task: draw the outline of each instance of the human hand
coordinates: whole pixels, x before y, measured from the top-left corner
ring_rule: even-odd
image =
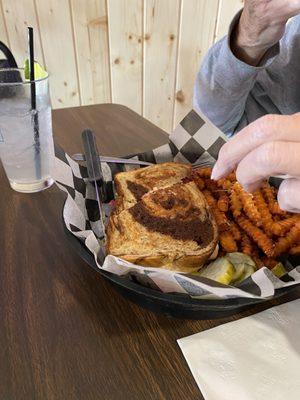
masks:
[[[279,187],[278,196],[278,201],[281,209],[293,212],[300,212],[300,113],[288,116],[278,115],[268,115],[260,118],[249,125],[241,131],[221,148],[218,159],[212,171],[212,179],[219,179],[226,176],[236,168],[237,179],[246,190],[252,192],[259,188],[263,180],[275,175],[287,175],[291,177],[283,181]]]
[[[300,13],[300,0],[245,0],[244,8],[236,28],[233,33],[231,46],[233,51],[238,58],[247,63],[253,65],[257,65],[267,50],[281,39],[284,33],[287,21],[292,17]]]

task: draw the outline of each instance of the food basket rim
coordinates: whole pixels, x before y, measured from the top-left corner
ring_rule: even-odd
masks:
[[[207,307],[212,311],[217,311],[234,309],[249,305],[261,304],[274,299],[281,297],[295,289],[298,285],[288,287],[276,290],[276,293],[271,297],[258,299],[250,298],[211,299],[192,298],[188,294],[178,293],[164,293],[138,283],[129,278],[116,275],[108,271],[103,270],[96,265],[93,255],[84,245],[82,241],[71,233],[68,229],[62,216],[63,227],[67,238],[74,249],[87,264],[106,279],[115,284],[122,287],[127,290],[144,295],[158,301],[170,303],[175,306],[188,306],[197,310],[204,309],[207,311]]]

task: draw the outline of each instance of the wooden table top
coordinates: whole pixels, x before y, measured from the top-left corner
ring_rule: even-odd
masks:
[[[262,306],[257,306],[250,311],[241,313],[231,318],[209,321],[176,320],[149,312],[124,299],[96,272],[81,260],[66,239],[62,225],[61,216],[65,195],[55,186],[44,192],[29,195],[15,192],[10,189],[2,167],[0,167],[0,222],[0,399],[6,400],[71,400],[75,399],[96,400],[183,400],[203,399],[177,344],[177,339],[262,310],[275,302]],[[70,154],[82,150],[80,132],[89,126],[96,134],[99,147],[104,155],[123,155],[152,148],[166,142],[167,138],[164,132],[125,107],[116,105],[97,105],[56,110],[53,113],[53,128],[56,141]],[[298,298],[300,293],[296,291],[284,300]]]

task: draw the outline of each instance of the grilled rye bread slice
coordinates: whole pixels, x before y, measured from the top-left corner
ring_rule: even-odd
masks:
[[[116,175],[114,181],[117,194],[117,208],[116,212],[126,209],[134,205],[145,194],[152,190],[155,190],[159,188],[170,186],[181,181],[184,178],[191,172],[191,166],[186,164],[182,164],[171,162],[169,163],[155,164],[155,165],[127,172],[122,172]]]
[[[203,195],[194,182],[178,184],[147,193],[133,206],[111,216],[107,233],[107,253],[143,266],[162,267],[182,272],[192,272],[200,268],[213,252],[218,241],[217,226]]]

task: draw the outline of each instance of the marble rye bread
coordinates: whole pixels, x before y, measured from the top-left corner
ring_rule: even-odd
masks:
[[[122,172],[117,174],[114,181],[116,190],[118,197],[117,203],[118,210],[129,208],[142,198],[142,196],[152,190],[173,185],[174,184],[180,182],[191,173],[192,169],[190,165],[170,162],[169,163],[155,164],[151,166],[134,170],[127,172]]]
[[[155,165],[155,171],[150,171],[149,176],[152,176],[151,184],[147,183],[147,191],[139,199],[128,196],[128,187],[123,183],[127,173],[122,173],[122,186],[117,185],[117,190],[121,189],[117,209],[112,213],[107,230],[107,253],[142,266],[161,267],[187,273],[198,270],[209,258],[214,251],[218,240],[217,226],[203,195],[194,182],[182,181],[189,171],[176,167],[181,164],[175,164],[175,168],[181,178],[176,180],[175,175],[169,174],[172,163],[168,163],[168,176],[172,176],[170,185],[166,186],[167,179],[162,179],[159,169]],[[161,180],[154,184],[154,176],[156,172]],[[135,182],[131,171],[130,180]],[[139,184],[144,183],[138,179]],[[154,167],[147,167],[146,170]],[[125,196],[126,200],[121,199]]]

